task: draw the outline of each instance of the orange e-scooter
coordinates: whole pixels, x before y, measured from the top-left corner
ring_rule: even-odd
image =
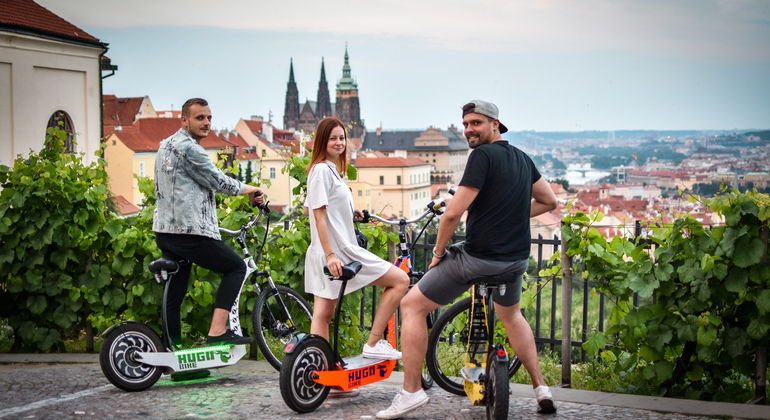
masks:
[[[340,278],[330,276],[331,281],[342,281],[335,310],[333,337],[333,348],[325,338],[312,334],[301,334],[293,338],[284,349],[285,355],[280,372],[280,389],[283,400],[290,408],[299,413],[312,412],[322,405],[332,388],[345,391],[380,381],[388,378],[396,365],[396,360],[365,358],[361,355],[342,358],[339,353],[339,321],[342,301],[347,283],[351,279],[359,272],[362,266],[360,262],[354,261],[344,266]],[[329,274],[327,267],[324,273]]]

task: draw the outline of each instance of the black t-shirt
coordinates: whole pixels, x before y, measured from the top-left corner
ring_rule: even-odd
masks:
[[[530,215],[532,191],[532,185],[540,179],[541,175],[530,158],[522,151],[502,140],[476,147],[470,155],[460,185],[478,189],[479,193],[468,209],[466,250],[470,255],[482,259],[500,261],[514,261],[527,259],[530,253]]]

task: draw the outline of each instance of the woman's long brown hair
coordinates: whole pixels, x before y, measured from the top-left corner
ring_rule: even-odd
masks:
[[[337,127],[342,127],[346,140],[344,150],[337,159],[336,165],[337,171],[344,176],[346,172],[347,164],[346,158],[347,154],[347,133],[343,123],[338,118],[332,117],[328,117],[319,122],[315,134],[313,145],[313,149],[310,162],[308,166],[308,172],[316,164],[326,161],[326,151],[328,143],[332,130]]]

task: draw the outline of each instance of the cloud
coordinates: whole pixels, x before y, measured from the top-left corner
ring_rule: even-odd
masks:
[[[743,59],[765,61],[770,59],[770,2],[762,0],[649,0],[584,0],[579,2],[568,0],[512,1],[484,0],[470,3],[458,0],[398,0],[375,2],[353,2],[340,0],[275,2],[240,0],[213,2],[209,0],[135,0],[131,2],[112,0],[37,0],[41,4],[79,26],[118,28],[153,26],[217,27],[283,33],[332,34],[348,36],[407,37],[428,45],[472,57],[474,51],[498,51],[503,54],[548,52],[569,54],[598,51],[627,51],[654,56],[680,56],[710,59]]]

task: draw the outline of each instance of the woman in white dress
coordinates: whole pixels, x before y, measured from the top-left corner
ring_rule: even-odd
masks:
[[[368,285],[374,285],[388,288],[379,303],[368,340],[363,349],[363,357],[375,358],[400,359],[402,354],[391,347],[382,337],[388,321],[397,308],[408,289],[408,276],[397,267],[358,246],[354,231],[354,214],[361,212],[354,210],[352,194],[342,178],[347,166],[346,158],[347,140],[343,123],[338,118],[326,118],[319,123],[314,138],[312,157],[308,168],[306,208],[310,219],[311,241],[305,259],[305,291],[314,295],[314,306],[311,333],[319,335],[329,340],[329,326],[332,320],[341,282],[331,282],[323,272],[323,267],[327,265],[332,275],[340,276],[343,265],[358,260],[363,266],[360,272],[346,285],[346,294]]]

